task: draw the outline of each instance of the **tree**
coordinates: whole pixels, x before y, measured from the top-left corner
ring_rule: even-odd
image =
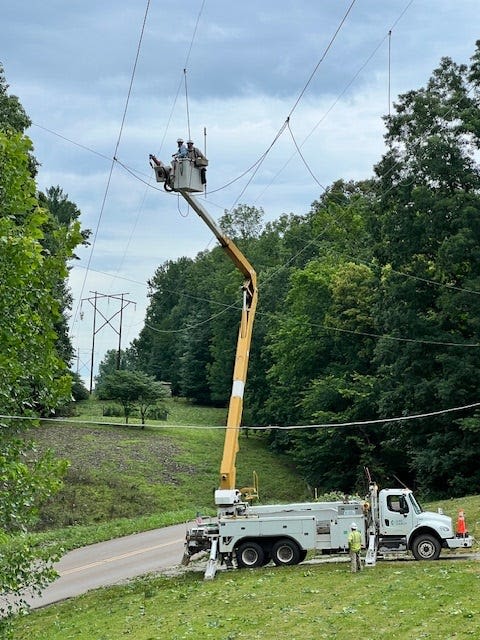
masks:
[[[478,65],[480,46],[478,42],[471,70],[445,57],[425,87],[400,96],[394,113],[387,121],[389,150],[376,168],[381,190],[381,199],[371,220],[377,259],[382,268],[380,295],[374,312],[384,338],[378,341],[374,356],[379,393],[378,404],[380,415],[388,416],[435,411],[476,402],[480,391],[477,356],[469,345],[478,343],[480,334],[480,302],[475,292],[480,291],[480,229],[477,221],[480,204],[480,168],[478,162],[479,125],[479,88]],[[469,493],[478,490],[478,468],[471,454],[480,444],[478,431],[463,429],[461,421],[450,416],[439,416],[409,424],[389,426],[385,430],[385,442],[398,450],[400,471],[408,483],[416,482],[425,493],[458,495],[468,488]]]
[[[3,65],[0,62],[0,127],[4,130],[8,127],[9,129],[22,134],[31,125],[31,121],[20,102],[17,96],[12,95],[8,93],[9,86],[6,81]]]
[[[0,521],[1,525],[0,538],[0,638],[10,638],[10,622],[14,611],[28,608],[24,597],[29,594],[39,595],[44,587],[56,577],[52,564],[58,557],[57,552],[48,546],[42,545],[28,534],[28,529],[38,518],[39,508],[47,499],[61,488],[61,479],[65,473],[68,465],[66,461],[56,460],[50,450],[40,458],[32,444],[28,445],[21,438],[14,438],[9,434],[0,433]],[[13,598],[17,600],[14,608]]]
[[[57,294],[57,284],[67,276],[67,262],[81,238],[78,222],[55,231],[56,252],[45,251],[44,241],[49,225],[49,212],[39,206],[34,179],[35,167],[31,142],[22,132],[30,123],[17,98],[8,95],[3,71],[0,67],[0,282],[0,339],[2,346],[0,357],[0,414],[22,419],[1,418],[0,426],[0,628],[4,636],[8,638],[8,627],[12,612],[7,597],[41,589],[55,576],[50,564],[55,556],[52,550],[31,543],[27,533],[37,514],[39,504],[58,489],[67,464],[53,460],[51,454],[39,455],[34,446],[20,437],[22,428],[36,423],[37,415],[48,415],[71,398],[71,377],[66,364],[58,354],[55,328],[62,311]],[[25,601],[20,599],[20,608],[25,607]]]
[[[75,402],[88,399],[90,394],[83,381],[80,375],[76,372],[72,372],[72,396]]]
[[[138,409],[140,413],[142,428],[144,428],[146,415],[149,409],[154,405],[159,406],[166,396],[166,392],[160,383],[156,381],[151,377],[141,372],[125,370],[118,370],[103,377],[101,382],[96,390],[97,397],[101,400],[114,400],[119,402],[123,407],[126,425],[134,409]]]
[[[219,225],[226,236],[232,239],[239,239],[244,240],[259,237],[262,228],[264,213],[263,209],[244,204],[238,206],[230,212],[225,210],[223,215],[219,221]]]
[[[104,377],[113,373],[118,369],[125,370],[137,370],[135,351],[131,349],[125,350],[121,349],[120,352],[116,349],[109,349],[105,354],[99,365],[99,369],[95,381],[96,386],[101,385],[102,381]]]
[[[80,230],[79,223],[80,211],[74,203],[68,200],[68,195],[63,193],[62,188],[58,186],[47,189],[45,193],[39,192],[38,199],[40,206],[49,211],[50,215],[43,228],[44,236],[41,242],[45,252],[54,255],[61,249],[62,239],[62,230],[69,230],[77,226],[81,237],[81,244],[86,245],[91,232],[87,230]],[[55,286],[56,295],[61,307],[61,312],[55,324],[55,330],[57,334],[57,350],[60,356],[68,366],[72,365],[74,350],[69,333],[68,324],[69,314],[72,304],[72,297],[65,277],[61,274]],[[72,258],[76,258],[76,254],[72,254]]]

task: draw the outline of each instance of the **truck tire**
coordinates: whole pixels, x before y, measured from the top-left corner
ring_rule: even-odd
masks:
[[[236,552],[237,564],[239,568],[256,568],[264,565],[265,553],[262,547],[258,543],[251,541],[253,542],[246,542],[242,544],[237,548]]]
[[[301,559],[301,552],[298,546],[294,541],[287,539],[281,539],[274,543],[272,550],[272,559],[276,566],[294,565],[299,563]]]
[[[441,546],[438,540],[434,536],[427,534],[421,534],[415,538],[412,544],[412,552],[416,560],[436,560],[439,558],[441,550]]]

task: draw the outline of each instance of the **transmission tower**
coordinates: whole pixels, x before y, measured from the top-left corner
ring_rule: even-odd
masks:
[[[112,328],[119,337],[118,342],[117,359],[116,368],[120,369],[121,342],[122,332],[123,310],[130,304],[136,304],[135,302],[124,298],[130,293],[112,294],[103,294],[96,291],[91,291],[93,296],[82,299],[82,304],[85,300],[90,303],[94,310],[92,337],[91,362],[90,375],[90,394],[92,393],[93,387],[94,356],[95,342],[95,335],[108,325]],[[103,299],[116,300],[120,302],[120,308],[109,316],[105,315],[98,306],[98,302]],[[97,329],[97,314],[105,321]],[[111,322],[119,316],[118,328]]]

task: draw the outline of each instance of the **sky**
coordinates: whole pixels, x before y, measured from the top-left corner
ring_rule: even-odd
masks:
[[[121,312],[121,347],[126,349],[142,328],[148,301],[148,281],[163,263],[213,248],[216,242],[210,231],[179,195],[165,192],[148,165],[149,152],[168,162],[175,150],[177,137],[192,138],[209,158],[207,193],[201,200],[214,219],[241,204],[263,208],[266,222],[287,213],[306,214],[313,203],[335,179],[356,180],[370,177],[384,150],[384,116],[393,110],[398,95],[424,86],[443,56],[466,65],[474,52],[480,24],[478,0],[273,0],[233,2],[226,0],[101,0],[31,0],[22,3],[0,0],[3,30],[0,56],[10,93],[17,96],[34,124],[26,133],[33,140],[35,157],[41,163],[36,181],[40,191],[58,184],[81,211],[81,227],[93,230],[90,247],[79,248],[69,276],[73,302],[69,329],[77,357],[73,366],[87,383],[108,349],[118,349]],[[97,313],[92,309],[96,291]]]

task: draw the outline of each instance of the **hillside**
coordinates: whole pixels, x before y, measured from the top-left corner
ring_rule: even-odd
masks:
[[[142,430],[138,424],[95,424],[122,420],[102,417],[102,405],[91,401],[82,404],[78,416],[70,421],[48,422],[29,434],[37,442],[39,449],[52,448],[57,456],[71,461],[64,487],[42,510],[39,528],[43,530],[76,525],[97,527],[123,519],[132,520],[131,529],[137,530],[165,524],[161,517],[169,514],[169,523],[193,517],[197,511],[207,512],[213,508],[213,491],[218,485],[218,476],[223,447],[226,410],[196,407],[181,401],[170,400],[168,406],[168,420],[151,422]],[[257,434],[242,435],[237,463],[237,486],[252,484],[252,472],[256,471],[260,479],[260,494],[262,501],[285,501],[306,498],[306,487],[286,458],[274,454],[268,450],[266,440]]]

